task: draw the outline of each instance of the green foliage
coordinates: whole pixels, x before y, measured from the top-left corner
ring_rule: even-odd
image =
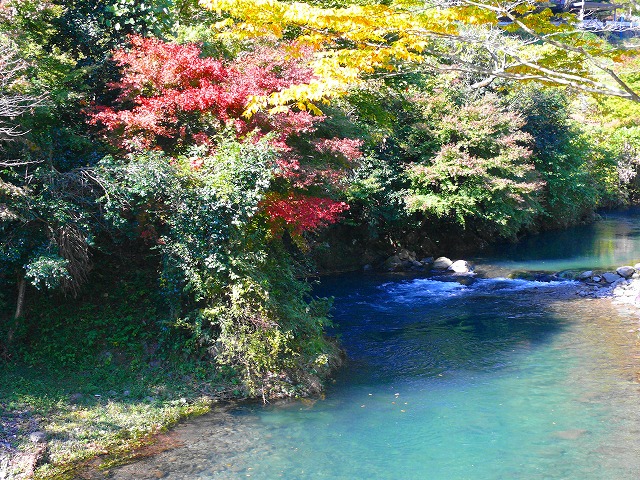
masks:
[[[530,161],[530,152],[527,148],[530,137],[518,129],[523,125],[520,118],[499,108],[497,98],[490,96],[484,96],[452,109],[444,98],[436,98],[431,104],[447,105],[440,113],[442,117],[441,122],[426,130],[440,146],[435,155],[410,166],[407,173],[412,183],[407,198],[407,205],[410,210],[422,212],[440,217],[452,217],[463,226],[471,221],[474,229],[490,235],[494,232],[500,236],[511,237],[533,222],[540,209],[537,196],[540,186]]]
[[[137,236],[160,252],[163,266],[160,281],[177,328],[191,336],[185,344],[193,353],[204,345],[209,348],[216,363],[234,368],[242,378],[247,391],[278,395],[282,390],[306,383],[305,374],[312,375],[328,370],[322,359],[332,357],[335,352],[322,335],[327,313],[326,304],[309,298],[309,286],[296,278],[296,267],[278,238],[272,238],[266,222],[259,214],[259,204],[270,185],[275,169],[275,153],[265,140],[243,143],[230,139],[220,139],[215,155],[200,157],[196,171],[191,166],[192,157],[202,152],[195,151],[171,161],[161,153],[153,152],[131,156],[126,164],[107,157],[100,164],[101,181],[108,191],[104,199],[107,216],[120,231],[128,231],[130,237]],[[290,371],[287,382],[278,376]]]
[[[57,31],[51,38],[52,44],[67,52],[71,52],[78,59],[86,58],[97,59],[104,56],[116,47],[123,45],[127,35],[136,34],[161,36],[169,32],[173,25],[171,8],[173,3],[169,0],[155,0],[144,2],[133,0],[114,0],[97,2],[84,0],[60,1],[51,2],[60,7],[63,12],[52,22]]]
[[[523,115],[526,122],[522,129],[534,138],[533,160],[537,171],[545,182],[544,209],[543,226],[552,228],[559,226],[564,227],[574,224],[591,215],[603,197],[613,194],[611,174],[616,174],[609,156],[599,151],[591,136],[570,119],[571,108],[567,97],[558,89],[531,87],[522,87],[514,90],[505,100],[509,106]]]
[[[349,100],[357,109],[354,116],[367,127],[376,160],[363,162],[350,189],[351,198],[363,204],[367,218],[378,218],[392,231],[415,222],[426,224],[439,220],[445,220],[487,238],[498,236],[511,237],[532,224],[541,210],[539,195],[541,185],[532,163],[529,147],[532,138],[520,129],[525,122],[517,114],[502,107],[498,98],[490,94],[478,95],[467,92],[453,79],[408,76],[353,95]]]
[[[41,288],[52,289],[59,287],[63,279],[69,279],[70,275],[67,269],[69,261],[56,254],[46,254],[38,257],[25,266],[25,276],[36,288],[41,289]]]

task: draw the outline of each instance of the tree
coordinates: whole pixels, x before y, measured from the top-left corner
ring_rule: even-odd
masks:
[[[1,37],[0,42],[0,145],[14,141],[25,133],[17,122],[17,118],[34,108],[42,102],[42,97],[32,95],[28,93],[23,93],[19,90],[18,85],[26,67],[26,62],[20,57],[16,48],[6,37]],[[24,189],[6,182],[0,176],[0,231],[4,230],[7,224],[20,220],[20,214],[15,208],[13,200],[26,196]],[[22,316],[26,284],[23,276],[19,274],[18,287],[18,295],[14,317],[15,320]],[[25,161],[19,159],[1,158],[0,167],[12,167],[24,165]],[[10,343],[11,333],[8,339]]]
[[[20,56],[16,46],[9,41],[5,36],[0,36],[0,143],[14,141],[25,133],[18,123],[16,119],[42,103],[44,97],[22,92],[20,86],[27,64]],[[20,162],[4,160],[0,165],[4,166],[13,165]]]
[[[542,82],[570,87],[587,92],[617,96],[638,102],[640,97],[612,68],[612,62],[636,52],[621,48],[615,48],[599,37],[579,30],[577,17],[571,14],[554,15],[535,0],[522,0],[506,4],[493,0],[463,0],[456,2],[437,1],[433,2],[401,1],[381,4],[355,5],[338,8],[322,8],[305,3],[270,0],[202,0],[201,5],[221,13],[226,12],[230,18],[213,26],[235,38],[267,36],[279,38],[294,35],[299,44],[313,47],[316,52],[313,63],[314,71],[319,78],[305,86],[295,86],[283,92],[256,100],[248,111],[253,112],[270,105],[275,106],[294,100],[313,103],[344,92],[367,76],[376,75],[403,74],[408,70],[472,72],[483,77],[474,86],[486,86],[496,78]],[[467,61],[462,53],[469,48],[483,53],[484,62]]]
[[[200,167],[200,157],[216,150],[216,135],[231,128],[239,139],[250,142],[265,136],[269,143],[280,151],[277,161],[278,171],[270,194],[263,203],[264,210],[273,223],[273,231],[277,233],[284,224],[296,238],[304,232],[335,221],[347,205],[330,197],[340,191],[340,183],[345,171],[360,155],[358,140],[335,138],[316,139],[310,138],[322,117],[310,114],[303,105],[281,106],[277,111],[259,112],[247,119],[244,114],[252,98],[277,94],[294,85],[304,84],[313,78],[312,72],[296,58],[289,58],[287,46],[277,47],[260,45],[231,62],[201,56],[201,48],[195,44],[178,45],[151,38],[133,37],[131,50],[118,50],[113,57],[125,71],[122,80],[112,86],[120,92],[115,107],[98,107],[91,117],[91,122],[104,126],[107,135],[119,147],[127,151],[138,152],[150,149],[159,149],[173,155],[186,154],[191,157],[194,170]]]

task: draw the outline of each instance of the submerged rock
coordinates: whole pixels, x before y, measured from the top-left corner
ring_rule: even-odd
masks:
[[[447,270],[453,263],[453,261],[446,257],[439,257],[434,261],[433,265],[433,269],[438,270]]]
[[[588,433],[588,431],[583,429],[572,429],[568,430],[558,431],[554,432],[554,437],[565,440],[576,440]]]

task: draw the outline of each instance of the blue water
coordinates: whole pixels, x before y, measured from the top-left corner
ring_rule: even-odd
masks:
[[[318,293],[335,296],[334,328],[349,356],[323,398],[225,409],[178,427],[176,434],[185,446],[118,470],[112,478],[231,479],[445,479],[449,480],[532,479],[640,479],[640,389],[637,380],[638,313],[613,307],[608,300],[577,299],[573,282],[548,283],[485,277],[472,282],[444,281],[440,279],[356,274],[324,279]],[[558,256],[553,248],[543,249],[536,244],[552,241],[540,237],[504,253],[482,256],[488,271],[505,271],[511,268],[537,270],[541,262],[590,268],[596,260],[605,266],[639,261],[615,235],[622,231],[632,233],[628,242],[636,242],[637,217],[624,217],[581,230],[591,241],[588,247],[560,242],[567,257]],[[613,235],[613,253],[600,256],[603,237]]]

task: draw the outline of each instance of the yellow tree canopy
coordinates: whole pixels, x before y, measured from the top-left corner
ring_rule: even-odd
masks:
[[[636,51],[615,47],[592,33],[581,31],[575,16],[568,14],[554,16],[546,3],[535,0],[504,2],[497,0],[400,0],[387,4],[353,5],[340,8],[323,8],[306,3],[274,0],[200,0],[202,6],[226,15],[226,19],[214,25],[221,33],[237,39],[263,37],[281,38],[295,36],[297,46],[315,50],[314,67],[318,80],[306,85],[299,85],[274,94],[268,98],[256,99],[249,108],[248,115],[265,107],[277,108],[295,102],[302,108],[316,109],[313,104],[350,89],[368,75],[391,74],[408,69],[473,72],[482,77],[477,86],[490,83],[495,78],[542,81],[550,84],[563,85],[588,92],[616,96],[640,102],[639,95],[613,71],[614,62]]]

